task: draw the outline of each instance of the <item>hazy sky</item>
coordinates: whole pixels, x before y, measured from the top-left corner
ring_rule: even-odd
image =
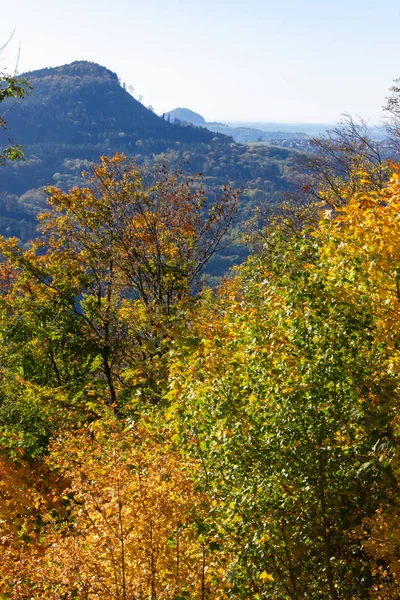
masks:
[[[393,79],[400,77],[399,0],[269,0],[112,0],[10,0],[1,7],[0,41],[5,41],[15,28],[15,37],[0,57],[0,70],[12,69],[21,43],[20,72],[84,59],[99,63],[116,72],[122,80],[135,88],[135,96],[142,94],[145,105],[152,104],[158,114],[182,105],[198,112],[208,120],[280,121],[293,122],[335,122],[344,111],[377,122]]]

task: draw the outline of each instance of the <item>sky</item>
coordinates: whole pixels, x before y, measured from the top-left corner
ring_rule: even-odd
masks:
[[[19,0],[4,3],[0,15],[0,47],[15,29],[14,37],[0,55],[0,71],[13,71],[21,44],[18,72],[66,64],[76,60],[94,61],[116,72],[122,81],[134,88],[134,97],[142,96],[144,105],[152,105],[158,114],[180,107],[186,107],[203,115],[207,120],[260,122],[335,123],[343,113],[362,117],[372,124],[380,122],[384,103],[394,79],[400,77],[399,0],[300,0],[139,0]]]

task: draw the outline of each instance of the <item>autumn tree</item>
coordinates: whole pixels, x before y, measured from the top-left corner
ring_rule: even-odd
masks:
[[[208,505],[207,496],[196,488],[193,476],[198,467],[193,459],[182,456],[166,431],[153,434],[143,424],[127,427],[114,420],[105,420],[63,435],[50,446],[45,466],[67,483],[59,492],[60,504],[51,503],[48,507],[37,493],[34,500],[40,509],[41,520],[35,538],[22,537],[5,547],[19,555],[19,572],[14,569],[15,562],[3,564],[1,590],[10,598],[20,598],[24,592],[31,598],[80,598],[89,600],[106,597],[117,600],[191,598],[201,600],[224,597],[223,584],[218,575],[220,565],[215,554],[204,556],[201,531],[198,525]],[[6,506],[10,503],[8,491]]]
[[[398,165],[392,165],[392,176],[390,181],[380,193],[358,194],[338,214],[336,227],[330,229],[330,242],[324,250],[330,257],[330,272],[337,272],[339,267],[349,272],[343,291],[349,302],[358,303],[361,296],[369,297],[376,327],[375,345],[386,348],[385,357],[380,366],[380,372],[385,373],[390,382],[392,391],[389,404],[384,405],[374,385],[370,385],[372,403],[390,416],[390,426],[387,430],[387,438],[376,445],[374,450],[380,461],[392,475],[392,485],[388,486],[373,514],[365,517],[357,532],[368,558],[374,577],[374,583],[371,589],[371,598],[396,598],[398,593],[399,577],[398,563],[399,559],[398,542],[400,532],[398,516],[399,512],[399,423],[398,418],[400,357],[399,352],[400,331],[399,310],[400,297],[399,274],[400,249],[399,240],[399,189],[400,177]],[[374,427],[383,431],[383,424],[373,421]],[[338,248],[332,257],[332,242]],[[363,278],[355,275],[357,271],[364,274]],[[356,277],[359,285],[354,285]],[[355,266],[350,270],[351,263]]]
[[[397,509],[389,507],[398,494],[397,455],[398,371],[398,254],[399,248],[398,173],[395,169],[392,180],[381,189],[352,193],[349,183],[347,203],[321,214],[318,226],[291,228],[285,222],[266,233],[264,251],[241,268],[236,278],[224,284],[219,298],[208,301],[199,320],[197,346],[180,345],[173,368],[170,416],[177,424],[183,442],[204,466],[200,480],[213,499],[208,524],[216,529],[238,560],[228,568],[231,591],[236,597],[329,599],[367,597],[377,583],[377,570],[367,554],[371,547],[360,534],[360,527],[372,527],[370,519],[376,514],[376,526],[372,528],[371,540],[379,525],[381,503],[389,501],[387,517],[390,522]],[[383,554],[374,553],[378,562]]]
[[[157,400],[165,383],[165,353],[171,336],[170,329],[179,325],[194,285],[205,265],[217,249],[232,220],[237,204],[237,195],[228,188],[222,190],[220,199],[207,199],[197,178],[184,178],[180,173],[170,174],[164,168],[155,173],[143,173],[120,154],[110,159],[103,157],[88,176],[88,186],[74,189],[67,193],[54,188],[50,190],[50,211],[40,216],[43,236],[24,251],[15,239],[2,241],[4,319],[9,324],[14,323],[9,341],[30,332],[24,342],[31,350],[36,346],[45,362],[38,369],[56,386],[72,385],[83,378],[78,374],[101,373],[107,387],[109,404],[117,408],[118,394],[131,389],[138,382],[148,382],[147,390],[153,400]],[[18,317],[24,313],[24,322]],[[29,377],[29,368],[23,370]]]
[[[23,598],[31,595],[37,558],[43,555],[44,547],[41,532],[42,516],[48,513],[57,514],[61,523],[66,514],[66,504],[62,499],[66,484],[60,474],[50,469],[46,463],[40,460],[33,461],[27,458],[23,448],[18,443],[18,437],[15,433],[5,445],[1,439],[0,462],[0,550],[2,559],[0,565],[0,595],[4,598]]]

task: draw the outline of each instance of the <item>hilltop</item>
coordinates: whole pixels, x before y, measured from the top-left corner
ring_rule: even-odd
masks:
[[[205,126],[206,122],[203,116],[189,109],[185,108],[176,108],[166,113],[166,115],[171,122],[182,122],[191,124],[197,126]]]
[[[192,127],[179,127],[163,119],[144,106],[127,92],[120,83],[117,75],[108,69],[95,63],[84,61],[77,61],[68,65],[29,72],[23,75],[33,88],[33,92],[10,112],[7,120],[10,135],[24,145],[54,142],[58,144],[90,145],[99,144],[109,148],[122,145],[128,150],[135,151],[135,144],[143,138],[173,143],[178,141],[182,143],[209,142],[214,136],[207,131]]]

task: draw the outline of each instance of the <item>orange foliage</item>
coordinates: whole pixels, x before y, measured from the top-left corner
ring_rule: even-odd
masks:
[[[213,588],[215,593],[206,597],[218,597],[215,574],[205,555],[204,547],[196,525],[206,508],[206,497],[196,490],[191,476],[196,465],[173,450],[170,441],[157,439],[140,426],[124,430],[116,423],[105,425],[95,424],[53,443],[47,463],[54,473],[69,478],[69,485],[62,493],[64,512],[41,510],[42,526],[36,537],[13,545],[19,569],[18,574],[14,571],[7,576],[3,572],[3,589],[7,589],[11,598],[29,597],[55,599],[62,598],[99,599],[169,599],[187,594],[191,598],[204,598],[207,590]],[[5,487],[14,489],[12,482],[5,482]],[[18,582],[20,577],[25,581],[22,589]],[[28,505],[36,500],[28,497]]]
[[[60,500],[64,483],[58,475],[49,471],[48,467],[40,461],[36,461],[31,464],[19,456],[18,461],[13,461],[4,453],[0,453],[0,550],[2,558],[0,562],[0,594],[4,594],[3,598],[23,598],[30,597],[31,583],[30,575],[33,570],[37,557],[41,556],[44,550],[40,534],[40,527],[41,515],[55,509],[61,518],[63,510]]]

